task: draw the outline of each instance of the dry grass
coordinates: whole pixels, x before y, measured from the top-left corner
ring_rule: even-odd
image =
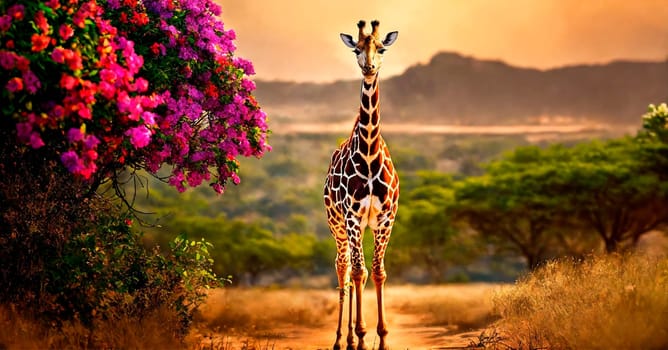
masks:
[[[297,349],[317,349],[330,347],[334,337],[338,294],[335,289],[321,290],[286,289],[243,289],[230,288],[212,291],[205,305],[201,309],[194,349],[214,349],[218,350],[290,348]],[[438,344],[435,338],[455,337],[460,332],[473,330],[476,335],[495,319],[492,313],[492,296],[499,286],[487,284],[463,284],[435,286],[391,285],[386,288],[386,304],[391,331],[392,344],[401,348],[427,348]],[[370,342],[375,341],[376,301],[374,289],[372,284],[366,288],[364,302]],[[457,339],[461,343],[468,344],[467,340]]]
[[[295,326],[318,327],[328,321],[328,316],[333,314],[337,306],[335,290],[310,290],[288,289],[273,290],[267,289],[236,289],[230,288],[214,290],[209,294],[206,304],[201,307],[201,315],[200,320],[207,324],[210,328],[234,334],[266,334],[278,328],[285,326]]]
[[[513,288],[505,289],[494,298],[494,304],[502,318],[498,325],[508,337],[509,348],[516,349],[664,349],[668,348],[668,272],[668,258],[635,255],[592,257],[584,261],[559,261],[550,263],[518,282]]]
[[[454,330],[463,331],[485,327],[495,320],[493,313],[492,296],[500,287],[499,285],[470,283],[472,284],[452,284],[441,286],[393,286],[387,290],[388,305],[392,305],[401,313],[408,313],[422,316],[425,325],[446,327]]]
[[[131,318],[119,315],[109,320],[96,320],[92,331],[75,321],[64,322],[60,327],[50,327],[34,320],[8,307],[1,307],[0,312],[0,349],[98,349],[149,349],[164,348],[173,349],[184,348],[185,344],[175,336],[177,330],[175,326],[173,313],[166,310],[159,310],[141,319]]]

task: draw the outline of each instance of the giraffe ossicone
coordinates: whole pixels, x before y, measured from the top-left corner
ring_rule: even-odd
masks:
[[[399,188],[399,179],[392,162],[388,148],[380,132],[379,89],[378,74],[386,48],[394,43],[398,35],[397,31],[389,32],[382,41],[378,33],[379,21],[371,21],[372,31],[368,35],[365,31],[366,22],[362,20],[356,24],[359,30],[357,41],[349,34],[340,34],[343,44],[353,49],[363,76],[359,113],[355,121],[351,135],[333,152],[324,188],[324,199],[330,231],[336,241],[337,255],[335,263],[339,286],[338,324],[334,349],[341,349],[343,312],[346,288],[349,288],[347,349],[355,349],[353,330],[353,303],[355,307],[356,318],[354,331],[358,339],[357,349],[367,349],[364,340],[366,326],[362,310],[363,290],[369,274],[364,261],[362,241],[365,228],[370,227],[374,237],[374,255],[372,261],[372,278],[376,291],[378,317],[377,332],[380,338],[379,349],[387,350],[386,337],[388,332],[384,306],[384,285],[387,277],[384,266],[384,257],[398,208]]]

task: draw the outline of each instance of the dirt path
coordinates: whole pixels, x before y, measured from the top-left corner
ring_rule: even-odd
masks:
[[[387,317],[390,329],[388,341],[392,349],[439,349],[464,348],[476,342],[486,326],[482,320],[489,311],[487,298],[491,292],[490,285],[471,285],[464,287],[406,287],[388,288],[387,297]],[[336,304],[321,300],[336,300],[336,291],[255,291],[241,298],[228,295],[223,302],[220,297],[211,298],[210,304],[225,302],[238,306],[246,302],[251,315],[264,314],[265,318],[260,315],[254,320],[240,314],[238,310],[231,308],[217,310],[237,319],[245,319],[259,328],[246,334],[234,336],[225,335],[221,332],[212,335],[213,339],[204,341],[227,345],[221,349],[298,349],[303,350],[330,349],[335,338],[336,316]],[[365,292],[365,313],[368,329],[366,340],[370,348],[379,341],[375,332],[376,320],[375,294],[372,287]],[[315,300],[319,314],[307,315],[305,309],[314,309],[310,304]],[[209,309],[209,320],[216,319]],[[237,325],[235,333],[239,334],[238,328],[242,325]],[[344,325],[348,321],[344,316]]]

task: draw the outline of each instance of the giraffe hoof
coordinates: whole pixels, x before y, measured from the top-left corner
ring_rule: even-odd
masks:
[[[341,350],[341,346],[340,342],[338,342],[334,344],[333,349],[334,350]]]
[[[357,347],[357,350],[366,350],[368,349],[365,343],[361,341],[360,342]]]

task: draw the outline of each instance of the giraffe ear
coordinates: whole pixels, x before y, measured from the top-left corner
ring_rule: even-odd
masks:
[[[393,31],[393,32],[388,33],[382,43],[383,43],[384,46],[389,46],[393,44],[396,40],[398,36],[398,32],[397,31]]]
[[[352,36],[347,34],[341,33],[340,36],[343,42],[347,47],[351,48],[355,48],[357,43],[354,40]]]

